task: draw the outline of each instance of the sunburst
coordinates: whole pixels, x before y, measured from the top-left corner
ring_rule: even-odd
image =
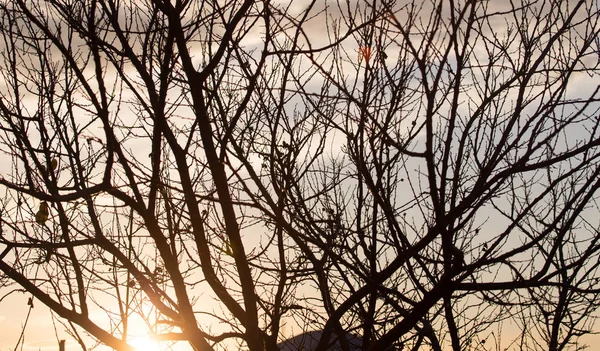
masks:
[[[151,340],[149,336],[144,336],[142,337],[136,337],[129,341],[129,344],[132,346],[137,350],[142,351],[160,351],[161,349],[159,343],[155,341]]]

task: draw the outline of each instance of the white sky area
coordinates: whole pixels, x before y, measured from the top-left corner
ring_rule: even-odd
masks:
[[[63,331],[63,327],[57,322],[53,322],[48,308],[38,301],[34,301],[35,306],[31,313],[24,336],[25,341],[22,350],[27,351],[43,351],[58,350],[58,340],[67,339],[66,351],[82,350],[75,341]],[[0,302],[0,351],[13,351],[20,334],[28,312],[27,301],[30,295],[22,293],[13,293]],[[588,84],[589,78],[583,73],[576,73],[572,78],[569,94],[573,96],[588,96],[598,83]],[[325,30],[325,23],[323,19],[316,18],[312,20],[306,28],[306,35],[313,38],[315,46],[319,46],[320,42],[324,44],[328,42]],[[505,227],[506,220],[486,214],[486,209],[482,209],[479,220],[490,228]],[[139,155],[140,162],[149,162],[148,151],[145,145],[132,143],[128,146],[135,155]],[[260,27],[254,37],[249,37],[241,44],[249,47],[261,47],[261,40]],[[334,156],[340,150],[344,140],[332,137],[327,150]],[[154,351],[153,346],[146,341],[143,334],[138,336],[137,340],[133,341],[140,350]],[[283,328],[284,334],[291,336],[301,329],[290,320],[286,320],[289,324]],[[586,336],[580,340],[595,345],[600,344],[600,337]],[[131,329],[131,335],[139,334],[136,328],[143,330],[144,326],[132,320]],[[346,44],[349,51],[356,51],[358,47],[357,43],[350,37]],[[394,62],[397,51],[389,50],[387,61]],[[0,173],[8,172],[6,162],[0,162]],[[517,329],[511,331],[509,325],[504,325],[504,333],[514,333]],[[399,190],[409,192],[408,184],[404,184]],[[499,26],[495,34],[501,37],[503,28]],[[473,247],[485,241],[485,237],[480,237],[481,242],[472,242]],[[201,292],[193,292],[198,299],[203,297]],[[174,350],[190,350],[182,345]],[[204,299],[202,304],[211,304],[210,299]],[[261,160],[252,160],[259,168]],[[298,14],[302,7],[301,2],[297,1],[298,7]],[[123,111],[122,119],[127,120],[126,111]],[[503,2],[498,0],[490,2],[495,5]],[[315,81],[315,87],[320,87],[320,81]],[[110,350],[105,347],[98,347],[97,350]],[[414,168],[420,166],[416,163],[409,165]],[[352,69],[351,63],[347,63],[348,69]],[[416,116],[408,116],[408,120],[416,118]],[[280,0],[276,3],[287,3],[283,0]],[[6,293],[0,290],[0,297]],[[312,294],[311,290],[307,290],[306,294]],[[4,85],[0,89],[7,89]]]

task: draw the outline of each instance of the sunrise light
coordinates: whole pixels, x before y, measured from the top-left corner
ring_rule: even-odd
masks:
[[[137,337],[128,342],[133,348],[134,346],[136,350],[143,351],[160,351],[161,349],[159,343],[155,341],[151,340],[149,336],[140,336],[142,337]]]

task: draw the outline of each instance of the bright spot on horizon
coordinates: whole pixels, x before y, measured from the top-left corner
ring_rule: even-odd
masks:
[[[155,341],[150,340],[150,339],[149,335],[145,337],[136,337],[128,342],[129,344],[139,351],[161,351],[159,343]]]

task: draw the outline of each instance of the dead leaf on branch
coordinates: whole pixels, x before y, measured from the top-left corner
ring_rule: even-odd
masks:
[[[41,225],[45,224],[49,217],[49,208],[48,203],[44,201],[40,203],[38,211],[35,216],[36,222]]]

